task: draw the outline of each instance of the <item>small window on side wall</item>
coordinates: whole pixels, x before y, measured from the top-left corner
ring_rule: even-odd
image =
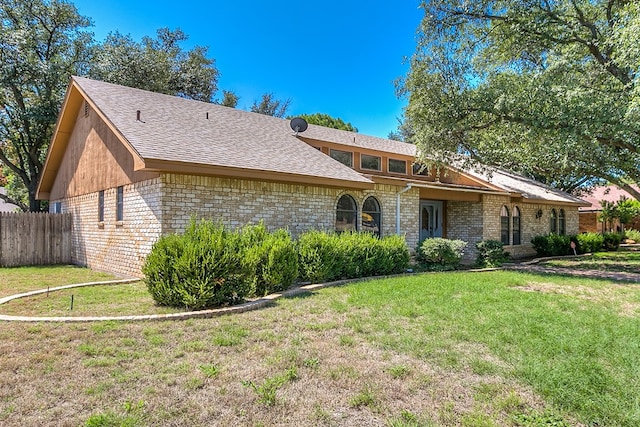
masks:
[[[512,217],[512,245],[521,245],[521,220],[520,211],[518,207],[514,207]]]
[[[357,230],[357,206],[355,200],[350,195],[342,195],[338,201],[336,209],[336,219],[335,228],[336,232],[353,231]]]
[[[103,223],[104,219],[104,192],[102,189],[98,194],[98,221]]]
[[[353,153],[344,151],[331,149],[330,152],[330,157],[349,167],[353,167]]]
[[[116,221],[123,221],[123,188],[124,187],[121,186],[117,187],[116,204]]]
[[[500,241],[505,245],[509,245],[509,212],[507,206],[502,206],[500,213]]]
[[[566,220],[564,208],[559,210],[558,225],[558,232],[561,236],[566,234]]]
[[[381,229],[381,212],[380,205],[376,198],[372,197],[368,197],[364,202],[362,212],[362,230],[372,233],[378,237],[380,237]]]

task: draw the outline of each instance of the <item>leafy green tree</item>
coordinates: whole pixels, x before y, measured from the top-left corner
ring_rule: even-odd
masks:
[[[303,114],[299,116],[308,122],[308,123],[331,128],[355,132],[358,132],[358,129],[348,122],[344,122],[341,118],[335,118],[327,114],[321,113],[315,113],[313,114]]]
[[[219,73],[215,66],[215,61],[207,57],[208,48],[199,46],[187,51],[180,48],[180,43],[187,40],[188,36],[179,29],[173,30],[162,28],[157,30],[156,38],[144,37],[141,43],[136,42],[128,35],[123,35],[117,32],[109,34],[104,43],[96,47],[95,54],[89,70],[88,76],[95,79],[118,84],[207,102],[211,102],[216,91]]]
[[[601,211],[598,217],[598,221],[603,223],[603,232],[611,230],[612,223],[617,217],[616,203],[606,200],[602,200],[598,203],[600,203],[601,207]]]
[[[616,204],[615,208],[616,212],[616,216],[620,222],[622,226],[622,232],[624,232],[624,228],[626,224],[630,223],[634,218],[640,215],[640,201],[636,200],[629,199],[625,197],[621,197],[619,201]]]
[[[87,29],[91,24],[90,19],[80,15],[73,4],[65,0],[1,0],[0,6],[0,161],[4,165],[3,172],[7,177],[7,194],[0,197],[26,210],[37,211],[43,206],[35,198],[37,187],[49,144],[69,80],[72,75],[84,75],[101,80],[204,101],[211,101],[217,89],[218,72],[212,59],[207,58],[207,48],[198,47],[185,51],[179,45],[188,38],[181,30],[159,29],[156,39],[145,37],[140,44],[118,33],[111,33],[103,44],[96,44]]]
[[[0,8],[0,157],[11,184],[7,196],[0,195],[5,200],[32,211],[39,211],[41,206],[35,195],[49,143],[70,75],[82,73],[87,68],[93,36],[85,30],[91,23],[89,19],[78,14],[76,7],[63,0],[1,0]],[[23,194],[28,194],[27,201],[22,198]]]
[[[239,96],[232,91],[223,90],[223,97],[221,101],[219,102],[220,104],[221,105],[233,108],[236,108],[237,104],[239,100]]]
[[[251,112],[255,112],[261,114],[282,118],[285,117],[286,113],[290,106],[291,102],[290,98],[282,100],[276,99],[273,93],[265,93],[259,100],[255,100],[250,109]]]
[[[638,83],[640,62],[640,5],[627,0],[430,0],[422,3],[425,15],[419,30],[419,41],[408,75],[400,84],[400,93],[408,96],[409,103],[405,111],[406,123],[412,131],[412,139],[432,162],[462,162],[470,166],[476,161],[513,170],[570,191],[600,179],[617,184],[638,199],[640,194],[627,184],[640,181],[640,91]]]

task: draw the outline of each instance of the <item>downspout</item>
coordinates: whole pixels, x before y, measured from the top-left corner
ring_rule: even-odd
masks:
[[[400,235],[400,196],[412,188],[412,184],[408,183],[406,187],[396,193],[397,198],[396,201],[396,234]]]

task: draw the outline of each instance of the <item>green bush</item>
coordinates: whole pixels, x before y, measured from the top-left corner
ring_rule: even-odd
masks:
[[[603,247],[604,239],[603,235],[596,233],[589,232],[576,235],[577,245],[577,253],[593,253],[601,251]]]
[[[461,261],[467,243],[460,240],[452,240],[441,238],[430,238],[424,240],[418,247],[416,259],[419,263],[429,269],[440,270],[451,270],[457,268]]]
[[[148,290],[157,304],[197,310],[240,302],[252,293],[253,277],[250,267],[243,259],[239,234],[227,231],[222,224],[215,224],[209,220],[197,222],[192,220],[184,234],[163,236],[155,243],[142,268]]]
[[[241,230],[242,253],[246,263],[248,263],[254,275],[255,289],[255,296],[262,296],[289,288],[298,276],[298,256],[296,247],[289,233],[284,230],[278,230],[273,233],[268,233],[263,223],[256,225],[246,226]]]
[[[476,265],[483,267],[498,267],[509,260],[510,254],[504,250],[504,246],[501,241],[491,240],[487,240],[476,243],[477,253]]]
[[[339,263],[335,256],[338,252],[336,235],[314,230],[303,233],[298,239],[298,247],[300,276],[302,280],[317,283],[329,280],[334,276],[330,273],[335,271],[335,265]]]
[[[603,237],[604,241],[603,242],[603,246],[604,250],[610,251],[614,251],[618,250],[620,244],[622,239],[622,235],[618,233],[604,233]]]
[[[572,254],[573,252],[571,248],[571,236],[552,234],[548,235],[543,235],[534,237],[531,242],[536,250],[538,256],[555,256]]]
[[[639,230],[631,229],[627,229],[629,230],[625,230],[625,238],[628,239],[632,240],[638,243],[640,243],[640,232]]]
[[[339,234],[316,231],[309,231],[300,236],[298,242],[298,249],[300,265],[300,275],[303,281],[317,282],[330,281],[342,279],[402,273],[407,268],[410,257],[404,239],[399,236],[390,236],[379,239],[370,233],[343,233]]]

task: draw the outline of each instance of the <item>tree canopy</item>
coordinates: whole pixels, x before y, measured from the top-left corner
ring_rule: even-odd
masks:
[[[0,157],[11,185],[9,189],[12,194],[2,197],[8,201],[20,205],[23,209],[40,210],[40,204],[34,197],[48,146],[70,75],[83,73],[88,67],[92,35],[85,30],[91,23],[88,18],[80,16],[73,5],[63,1],[53,0],[49,3],[41,0],[3,0],[0,5]],[[18,199],[21,190],[29,194],[28,201]]]
[[[640,86],[638,82],[640,67],[640,4],[626,0],[430,0],[422,3],[425,15],[419,30],[419,43],[407,76],[400,84],[400,92],[409,98],[404,117],[412,138],[429,162],[464,162],[470,165],[476,161],[513,170],[544,181],[569,192],[598,179],[616,183],[639,199],[640,194],[627,184],[640,181]]]
[[[215,61],[207,57],[208,48],[197,46],[185,52],[179,45],[189,38],[179,29],[173,31],[167,28],[157,29],[156,38],[144,37],[140,43],[135,41],[128,35],[123,35],[117,32],[109,34],[103,44],[97,45],[89,69],[88,76],[94,79],[126,86],[208,102],[212,101],[216,92],[219,73],[215,66]]]
[[[274,93],[264,93],[259,100],[255,100],[250,109],[251,112],[282,118],[286,115],[291,103],[291,98],[283,99],[276,99]]]
[[[337,129],[355,132],[358,132],[358,129],[348,122],[344,122],[341,118],[336,118],[324,113],[315,113],[313,114],[303,114],[299,116],[307,121],[308,123],[327,127]]]
[[[156,38],[145,37],[140,44],[127,36],[112,32],[103,43],[96,43],[87,28],[91,25],[90,19],[80,15],[73,4],[64,0],[3,0],[0,5],[0,157],[7,180],[8,194],[0,196],[7,201],[33,211],[40,210],[40,202],[34,198],[48,147],[67,86],[72,75],[84,75],[100,80],[198,100],[211,102],[217,90],[218,73],[214,60],[207,57],[207,48],[201,47],[185,50],[179,44],[188,38],[182,31],[164,28],[157,31]],[[231,92],[226,92],[222,101],[226,105],[237,103],[237,96]]]

